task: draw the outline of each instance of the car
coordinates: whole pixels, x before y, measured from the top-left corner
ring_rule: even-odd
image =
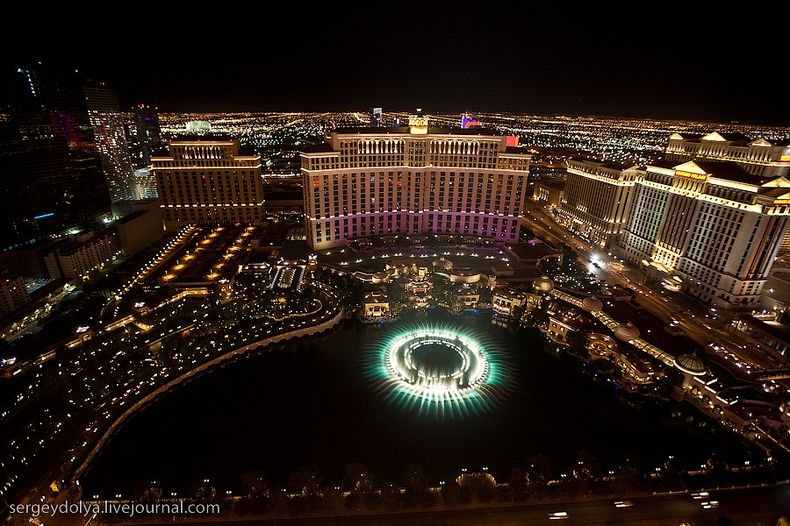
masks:
[[[565,520],[569,518],[569,514],[567,512],[563,511],[559,511],[557,512],[551,513],[548,518],[551,520]]]
[[[616,508],[628,508],[634,506],[633,502],[629,500],[625,500],[621,501],[615,501],[614,504]]]

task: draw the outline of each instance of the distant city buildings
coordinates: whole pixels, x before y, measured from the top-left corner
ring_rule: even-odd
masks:
[[[168,156],[152,157],[152,173],[155,178],[162,208],[165,227],[168,231],[177,230],[187,224],[242,224],[259,223],[263,220],[264,202],[261,174],[261,159],[259,155],[240,155],[238,140],[213,137],[199,137],[192,139],[170,140]]]
[[[622,232],[627,220],[634,187],[639,175],[638,170],[611,163],[577,159],[569,159],[567,166],[567,177],[563,194],[556,212],[558,219],[572,231],[583,236],[593,242],[605,245],[609,239],[614,238]]]
[[[158,197],[158,193],[156,185],[156,180],[150,168],[148,167],[135,169],[133,177],[133,200],[141,200],[154,199]]]
[[[363,318],[369,320],[373,320],[386,318],[390,316],[390,303],[386,294],[382,292],[370,292],[365,295],[363,303]]]
[[[382,108],[376,107],[371,109],[370,116],[370,123],[371,127],[381,127],[383,123],[383,113]]]
[[[186,124],[186,129],[187,133],[200,135],[201,134],[205,134],[211,132],[212,128],[211,123],[207,121],[196,120],[194,121],[188,121]]]
[[[516,317],[522,312],[527,302],[527,293],[512,289],[508,287],[497,287],[492,294],[492,310],[497,315],[509,317]]]
[[[366,128],[339,129],[332,132],[325,145],[302,153],[302,168],[308,244],[315,250],[344,244],[353,239],[379,235],[420,233],[461,234],[494,238],[503,241],[518,240],[521,215],[525,199],[530,156],[507,146],[507,137],[482,130],[451,130],[428,127],[428,118],[419,114],[412,117],[408,127],[373,130]]]
[[[780,176],[787,177],[790,172],[790,143],[781,144],[761,138],[753,140],[741,134],[733,134],[713,132],[705,135],[684,135],[677,133],[671,134],[666,151],[666,159],[673,161],[685,161],[694,159],[728,161],[736,163],[748,173],[760,177],[773,177]],[[779,255],[790,253],[790,231],[789,230],[780,244]]]
[[[113,225],[118,234],[118,244],[122,254],[127,257],[135,255],[156,242],[164,235],[163,227],[162,212],[157,199],[149,199],[115,204],[113,209],[117,216],[121,216]]]
[[[88,115],[93,129],[95,143],[107,181],[107,185],[111,202],[134,199],[134,182],[133,173],[124,126],[124,117],[121,112],[115,92],[101,85],[84,87]]]

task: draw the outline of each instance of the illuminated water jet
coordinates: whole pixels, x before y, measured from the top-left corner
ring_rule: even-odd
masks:
[[[458,417],[480,414],[488,411],[503,397],[511,383],[501,348],[484,334],[467,328],[446,324],[422,324],[393,329],[368,355],[376,363],[371,363],[378,390],[398,406],[414,408],[421,414]]]

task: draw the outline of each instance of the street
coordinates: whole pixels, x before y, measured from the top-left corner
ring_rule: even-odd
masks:
[[[465,526],[543,524],[552,524],[556,521],[570,525],[677,525],[690,520],[694,525],[726,524],[718,521],[727,518],[734,525],[776,524],[779,514],[790,511],[790,486],[785,485],[719,491],[710,490],[709,500],[695,499],[689,494],[658,495],[633,498],[625,502],[625,507],[616,507],[614,498],[599,498],[578,502],[526,504],[490,507],[475,507],[446,510],[419,510],[382,514],[368,513],[303,517],[250,518],[241,520],[231,517],[186,519],[175,523],[184,525],[194,524],[259,525],[314,525],[323,524],[339,526],[352,525],[393,525],[430,526],[461,525]],[[175,522],[171,521],[148,521],[121,522],[125,524],[166,525]],[[702,503],[717,502],[715,506],[705,510]]]

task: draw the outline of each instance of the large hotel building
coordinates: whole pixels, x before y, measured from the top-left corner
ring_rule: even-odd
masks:
[[[661,162],[645,167],[642,176],[635,187],[629,221],[618,243],[624,256],[635,261],[645,261],[682,279],[684,289],[704,301],[723,307],[756,304],[787,227],[790,214],[790,182],[782,177],[760,177],[749,174],[734,163],[697,160],[679,164],[675,161]]]
[[[569,161],[565,196],[558,210],[558,216],[575,231],[585,233],[594,240],[610,246],[624,257],[634,262],[651,265],[687,292],[713,305],[727,307],[756,303],[789,224],[790,208],[790,180],[785,178],[790,162],[788,148],[775,146],[762,139],[749,142],[712,133],[703,137],[684,138],[676,133],[671,136],[665,160],[640,167],[629,168],[590,161]]]
[[[207,137],[201,138],[169,141],[169,156],[151,156],[151,171],[156,180],[166,231],[177,230],[187,224],[242,224],[259,223],[263,220],[264,204],[261,174],[261,160],[259,155],[239,155],[239,143],[234,139],[227,139]]]
[[[428,233],[483,236],[503,241],[515,241],[519,238],[520,220],[526,194],[530,156],[508,146],[508,137],[479,129],[455,130],[429,128],[427,117],[419,115],[411,117],[408,127],[339,129],[331,133],[325,145],[302,153],[301,162],[304,187],[307,239],[312,248],[316,250],[342,245],[355,238],[378,235]]]
[[[640,172],[634,168],[626,169],[621,165],[582,159],[569,159],[567,169],[567,175],[564,193],[556,210],[558,220],[570,230],[596,243],[603,245],[621,233],[627,221],[634,187]]]
[[[790,170],[790,146],[775,145],[762,138],[751,140],[739,134],[727,134],[723,135],[715,132],[702,136],[684,136],[677,133],[671,134],[665,154],[666,159],[672,161],[685,161],[695,159],[703,159],[735,162],[748,173],[763,177],[786,176]]]

